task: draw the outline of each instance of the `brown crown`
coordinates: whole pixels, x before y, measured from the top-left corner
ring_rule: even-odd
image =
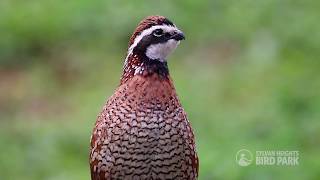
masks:
[[[142,20],[138,25],[130,39],[129,44],[129,48],[133,43],[135,38],[144,30],[156,25],[163,25],[161,24],[173,25],[173,23],[165,17],[164,16],[160,16],[156,15],[157,16],[149,16]]]

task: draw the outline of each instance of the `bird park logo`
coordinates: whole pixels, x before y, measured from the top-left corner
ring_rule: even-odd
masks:
[[[292,151],[272,150],[268,150],[260,151],[260,150],[255,152],[255,165],[258,166],[274,166],[272,165],[279,166],[298,166],[299,164],[299,151]],[[248,166],[254,162],[254,158],[252,153],[249,150],[245,149],[240,149],[236,154],[236,161],[238,165],[243,167]]]
[[[249,150],[245,149],[242,149],[238,151],[236,155],[236,161],[238,164],[239,165],[245,167],[243,166],[247,166],[251,164],[253,159],[253,155],[252,154]]]

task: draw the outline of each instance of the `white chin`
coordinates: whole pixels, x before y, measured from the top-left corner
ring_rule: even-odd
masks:
[[[167,56],[177,47],[180,41],[174,40],[175,39],[171,39],[164,43],[154,44],[149,46],[146,51],[146,56],[151,59],[156,59],[162,61],[166,61]]]

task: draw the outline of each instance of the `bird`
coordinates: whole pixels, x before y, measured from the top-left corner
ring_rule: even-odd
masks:
[[[185,111],[182,106],[176,92],[173,81],[169,73],[167,62],[167,58],[176,48],[181,41],[185,39],[184,33],[174,24],[170,20],[163,16],[156,15],[144,18],[137,26],[130,39],[127,54],[124,62],[123,71],[119,84],[114,93],[107,101],[98,115],[91,137],[89,161],[92,180],[127,179],[161,179],[181,179],[194,180],[198,178],[199,166],[199,162],[196,149],[194,133]]]

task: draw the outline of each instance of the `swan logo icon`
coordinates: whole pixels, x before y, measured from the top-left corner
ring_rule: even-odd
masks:
[[[238,151],[236,155],[236,161],[238,164],[239,165],[243,167],[250,165],[252,163],[253,157],[252,153],[248,150],[246,149],[242,149]]]

